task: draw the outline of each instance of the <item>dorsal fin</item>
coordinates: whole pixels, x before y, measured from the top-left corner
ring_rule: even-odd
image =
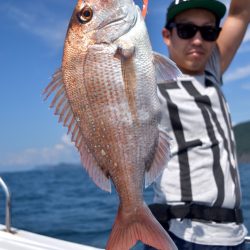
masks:
[[[71,136],[71,141],[73,142],[80,153],[82,163],[84,167],[97,186],[106,191],[111,192],[111,183],[109,178],[104,174],[91,153],[90,152],[85,142],[84,137],[79,126],[77,121],[74,116],[71,106],[68,100],[64,84],[63,83],[62,70],[58,69],[53,76],[51,81],[45,89],[43,93],[45,101],[49,96],[53,94],[53,98],[50,107],[55,109],[55,115],[59,115],[59,122],[62,122],[64,127],[65,125],[68,129],[68,132]]]

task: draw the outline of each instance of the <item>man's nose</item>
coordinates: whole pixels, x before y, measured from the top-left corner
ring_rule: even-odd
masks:
[[[196,44],[197,46],[197,44],[201,44],[204,40],[201,35],[200,31],[197,31],[195,35],[192,39],[192,42]]]

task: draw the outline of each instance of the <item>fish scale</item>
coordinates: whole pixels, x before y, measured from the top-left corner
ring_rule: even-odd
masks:
[[[54,94],[51,104],[63,125],[67,127],[72,140],[79,151],[82,163],[90,176],[99,187],[107,191],[111,190],[111,181],[112,181],[120,199],[118,211],[107,245],[106,250],[128,250],[139,240],[158,249],[164,250],[177,249],[167,233],[155,219],[143,200],[143,185],[148,186],[161,173],[167,162],[169,155],[169,139],[164,129],[160,125],[160,107],[156,89],[157,80],[169,80],[179,75],[179,71],[170,60],[152,51],[144,20],[139,9],[132,0],[78,0],[77,4],[71,18],[65,40],[62,67],[54,75],[52,81],[44,91],[45,99]],[[147,0],[144,0],[144,13],[147,4]]]

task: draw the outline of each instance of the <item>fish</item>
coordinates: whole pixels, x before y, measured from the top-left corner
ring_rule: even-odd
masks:
[[[160,126],[161,115],[160,104],[157,95],[157,82],[176,78],[181,73],[174,63],[169,59],[160,54],[153,52],[144,19],[140,9],[132,0],[78,0],[69,23],[65,39],[61,66],[53,75],[52,80],[43,92],[44,99],[52,98],[50,106],[59,117],[59,121],[68,129],[72,141],[79,152],[82,164],[96,185],[106,191],[111,192],[111,181],[117,192],[120,202],[114,224],[106,246],[106,250],[127,250],[140,241],[157,249],[164,250],[177,249],[170,237],[154,217],[143,199],[143,189],[151,184],[162,172],[169,158],[169,138],[164,129]]]

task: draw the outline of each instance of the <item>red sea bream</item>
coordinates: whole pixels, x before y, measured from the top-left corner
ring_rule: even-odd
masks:
[[[162,171],[168,158],[169,152],[169,140],[163,129],[159,125],[161,115],[159,101],[157,97],[156,83],[157,79],[166,80],[174,78],[179,72],[173,63],[159,54],[153,53],[144,21],[140,10],[132,0],[78,0],[69,24],[64,47],[62,66],[54,75],[52,81],[44,91],[45,99],[53,93],[54,97],[51,104],[63,125],[67,127],[74,143],[80,154],[82,163],[86,170],[98,187],[111,192],[111,180],[119,196],[120,202],[116,219],[106,247],[109,250],[128,250],[139,240],[158,249],[164,250],[177,249],[168,235],[153,216],[143,200],[143,186],[149,186]]]

